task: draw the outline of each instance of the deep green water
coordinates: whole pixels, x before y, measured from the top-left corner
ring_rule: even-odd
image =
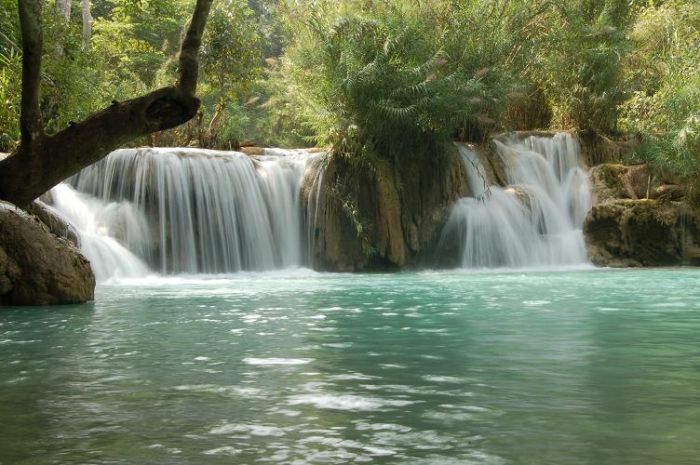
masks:
[[[682,465],[700,463],[700,270],[600,271],[564,272],[460,273],[448,272],[384,275],[324,275],[305,272],[202,280],[170,279],[99,286],[95,305],[43,309],[8,309],[0,312],[0,464],[188,464],[309,463]]]

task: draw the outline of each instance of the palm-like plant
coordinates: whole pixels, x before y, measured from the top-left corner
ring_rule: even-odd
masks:
[[[485,63],[483,50],[465,48],[458,38],[464,35],[455,27],[457,10],[440,11],[438,2],[422,7],[397,1],[373,8],[370,15],[363,11],[346,11],[329,21],[328,11],[322,9],[315,11],[306,19],[302,32],[297,34],[295,44],[287,53],[287,67],[300,97],[300,103],[320,142],[329,143],[342,150],[357,153],[370,149],[382,154],[448,141],[457,130],[466,125],[490,122],[485,110],[494,102],[493,83],[499,81]],[[473,59],[472,55],[480,53],[482,59]]]

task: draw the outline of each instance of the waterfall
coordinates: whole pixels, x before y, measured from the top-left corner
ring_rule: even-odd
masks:
[[[138,277],[153,274],[231,273],[241,271],[260,271],[309,266],[316,260],[313,248],[324,222],[326,154],[303,150],[266,149],[259,155],[188,148],[143,148],[118,150],[53,189],[53,210],[76,227],[82,248],[100,281],[114,277]],[[550,137],[512,137],[496,139],[494,159],[487,160],[467,146],[458,146],[471,196],[460,199],[451,209],[439,245],[464,268],[515,267],[582,264],[587,262],[581,227],[591,204],[590,186],[581,162],[578,141],[567,133]]]
[[[505,169],[506,188],[488,182],[486,170],[477,153],[462,145],[459,149],[472,195],[461,199],[452,207],[440,241],[443,248],[449,242],[458,242],[460,266],[470,268],[543,266],[583,264],[587,262],[582,230],[583,221],[591,205],[589,180],[580,160],[580,147],[575,138],[566,132],[550,137],[531,136],[521,140],[514,136],[504,140],[496,140],[496,157]]]
[[[301,192],[307,161],[315,156],[303,150],[266,149],[263,155],[253,157],[240,153],[184,148],[119,149],[100,162],[89,167],[53,190],[54,208],[77,227],[82,249],[95,268],[98,279],[113,276],[138,276],[148,272],[171,273],[222,273],[246,270],[260,271],[303,266],[306,262],[306,239]],[[123,259],[118,267],[116,257]],[[108,258],[105,250],[113,251]]]

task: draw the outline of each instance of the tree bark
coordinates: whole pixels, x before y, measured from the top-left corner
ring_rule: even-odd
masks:
[[[198,0],[180,52],[179,61],[179,78],[176,85],[162,88],[138,98],[115,104],[51,136],[44,134],[39,105],[39,92],[42,38],[41,33],[41,7],[43,0],[18,0],[23,42],[23,86],[21,123],[22,137],[19,148],[10,156],[0,162],[0,198],[24,208],[35,199],[68,177],[103,158],[111,151],[138,137],[177,126],[193,118],[197,113],[201,101],[195,97],[198,73],[198,52],[212,0]]]
[[[91,12],[91,4],[90,0],[81,0],[82,18],[82,28],[83,50],[89,50],[92,33],[92,26],[93,18]]]
[[[65,22],[69,22],[71,14],[72,0],[56,0],[55,3],[56,12],[61,18],[65,20]]]
[[[41,23],[42,0],[19,0],[18,5],[22,42],[23,57],[22,80],[22,94],[20,124],[22,145],[33,146],[43,135],[43,125],[40,108],[40,79],[43,38]]]

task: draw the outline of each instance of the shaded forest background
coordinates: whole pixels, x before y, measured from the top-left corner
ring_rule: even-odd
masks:
[[[199,116],[182,127],[156,134],[135,143],[158,145],[194,145],[226,149],[248,144],[294,147],[324,145],[357,157],[400,156],[403,150],[421,145],[432,146],[458,139],[479,142],[495,131],[556,128],[589,130],[612,137],[632,135],[640,141],[630,161],[646,161],[666,173],[681,176],[693,186],[700,171],[700,3],[695,0],[576,0],[564,2],[537,0],[215,0],[202,46],[199,95],[203,103]],[[43,15],[45,36],[41,105],[47,132],[56,132],[102,108],[168,84],[176,73],[178,47],[194,1],[188,0],[51,0]],[[0,0],[0,107],[0,151],[12,151],[19,137],[22,56],[15,0]]]

